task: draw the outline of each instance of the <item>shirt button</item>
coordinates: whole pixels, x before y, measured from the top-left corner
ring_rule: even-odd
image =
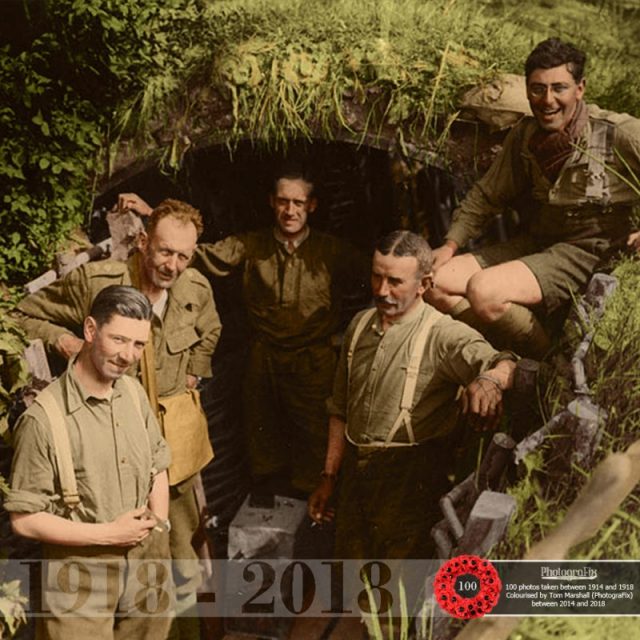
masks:
[[[126,457],[122,457],[121,459],[121,463],[124,464],[126,464]]]

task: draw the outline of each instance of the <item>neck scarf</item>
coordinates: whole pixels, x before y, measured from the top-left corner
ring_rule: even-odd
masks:
[[[560,131],[548,132],[539,128],[531,137],[529,143],[529,149],[533,154],[544,175],[553,183],[558,177],[563,165],[573,152],[576,144],[588,120],[588,114],[584,101],[579,99],[573,116],[565,128]]]

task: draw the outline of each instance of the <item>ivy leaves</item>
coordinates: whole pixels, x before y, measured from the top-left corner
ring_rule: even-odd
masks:
[[[137,96],[162,69],[183,69],[185,38],[197,34],[201,11],[197,0],[135,0],[59,0],[48,4],[47,31],[35,39],[27,51],[15,52],[6,47],[0,49],[0,226],[0,281],[14,285],[24,282],[49,266],[56,250],[71,230],[82,224],[91,206],[94,178],[109,150],[114,115],[123,104]],[[171,85],[163,85],[164,94]]]

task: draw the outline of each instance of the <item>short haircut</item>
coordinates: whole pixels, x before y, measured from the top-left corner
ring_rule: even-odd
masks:
[[[202,217],[199,211],[190,205],[176,199],[164,199],[153,211],[147,224],[146,231],[149,236],[152,236],[158,224],[163,218],[170,217],[185,225],[192,223],[196,230],[198,238],[202,233],[204,228]]]
[[[407,230],[396,230],[382,237],[377,243],[375,249],[384,256],[391,254],[398,257],[415,257],[418,263],[417,278],[420,279],[431,272],[433,263],[433,257],[431,248],[425,238],[418,234]]]
[[[151,321],[153,313],[152,306],[147,297],[134,287],[121,285],[110,285],[99,292],[93,301],[89,313],[95,320],[98,326],[108,323],[114,315],[119,315],[127,318]]]
[[[273,174],[272,187],[272,193],[276,195],[278,183],[281,179],[296,180],[302,180],[310,186],[309,197],[315,197],[316,185],[316,177],[312,169],[306,163],[297,161],[290,160],[279,164]]]
[[[557,38],[550,38],[539,43],[532,51],[529,55],[525,63],[525,73],[527,80],[536,69],[548,69],[560,66],[566,64],[576,83],[578,83],[584,78],[584,68],[586,61],[586,54],[570,43],[566,43]]]

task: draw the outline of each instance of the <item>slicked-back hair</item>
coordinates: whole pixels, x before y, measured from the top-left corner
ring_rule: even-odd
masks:
[[[578,83],[584,78],[584,68],[586,61],[586,54],[570,43],[566,43],[557,38],[550,38],[539,43],[532,51],[529,55],[525,63],[525,73],[527,81],[535,69],[551,69],[566,64],[576,83]]]
[[[147,224],[146,231],[149,237],[152,236],[158,224],[163,218],[170,217],[184,225],[191,223],[195,226],[198,238],[202,233],[204,228],[202,217],[199,211],[190,205],[179,200],[175,199],[164,199],[153,211]]]
[[[416,276],[419,280],[431,272],[433,263],[433,257],[431,248],[425,238],[418,234],[407,230],[396,230],[382,237],[377,243],[375,249],[380,253],[385,256],[390,254],[397,257],[416,257],[418,265]]]
[[[295,161],[285,161],[279,165],[274,172],[272,183],[272,194],[276,195],[279,181],[283,179],[292,180],[300,180],[306,183],[310,186],[308,197],[315,197],[316,185],[316,178],[314,172],[306,163]]]
[[[127,318],[151,321],[153,312],[152,305],[144,294],[132,287],[121,285],[110,285],[99,292],[92,303],[89,315],[94,318],[98,326],[108,323],[114,315],[119,315]]]

